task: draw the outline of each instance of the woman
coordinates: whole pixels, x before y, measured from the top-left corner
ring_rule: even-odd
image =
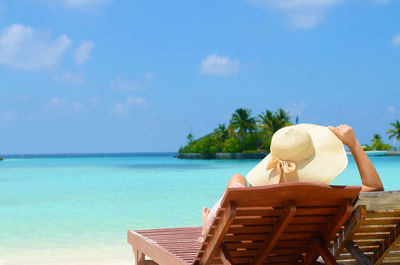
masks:
[[[301,124],[280,129],[273,136],[271,143],[271,153],[265,158],[254,168],[246,175],[247,181],[241,174],[236,174],[232,176],[227,185],[228,188],[241,187],[246,187],[248,182],[253,186],[265,185],[288,182],[311,182],[328,184],[347,167],[347,157],[344,149],[343,144],[347,146],[351,152],[357,165],[360,175],[362,183],[362,192],[379,191],[383,191],[383,186],[379,176],[374,166],[362,148],[355,135],[352,128],[347,125],[342,125],[335,127],[330,126],[326,127],[308,124]],[[202,231],[202,237],[198,238],[202,242],[212,222],[216,215],[220,202],[219,200],[212,209],[203,208],[202,213],[203,226]]]

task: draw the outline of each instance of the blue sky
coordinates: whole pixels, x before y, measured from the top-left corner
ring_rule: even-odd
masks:
[[[258,0],[183,1],[49,0],[0,0],[0,153],[50,153],[175,151],[186,142],[186,135],[191,131],[197,138],[215,129],[218,123],[228,122],[233,111],[238,107],[251,108],[255,116],[267,109],[285,108],[294,116],[299,115],[302,122],[330,125],[349,124],[353,126],[361,142],[367,143],[374,133],[385,135],[390,123],[400,118],[400,1],[390,0]]]

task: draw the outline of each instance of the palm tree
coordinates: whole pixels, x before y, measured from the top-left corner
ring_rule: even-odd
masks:
[[[261,133],[263,140],[263,146],[268,152],[269,150],[272,137],[273,134],[280,129],[289,125],[291,125],[290,120],[290,118],[289,113],[282,109],[278,109],[277,111],[273,112],[267,109],[264,113],[261,113],[258,117],[259,126],[261,129]]]
[[[381,138],[380,134],[374,134],[372,140],[373,141],[379,141],[377,142],[382,141],[382,136]]]
[[[261,127],[264,133],[272,136],[275,132],[282,128],[291,124],[290,121],[290,117],[288,113],[284,110],[283,109],[279,109],[274,113],[269,110],[267,110],[263,113],[262,113],[258,116],[259,118],[260,127]]]
[[[190,133],[189,133],[186,138],[187,138],[188,142],[188,144],[191,144],[193,141],[194,136]]]
[[[386,144],[382,141],[382,137],[378,134],[374,134],[373,138],[371,139],[372,143],[371,144],[371,148],[377,150],[390,150],[394,148],[391,146],[392,145]]]
[[[247,133],[252,133],[256,128],[256,121],[254,117],[251,117],[251,109],[246,109],[240,108],[235,110],[230,121],[229,130],[232,132],[236,132],[239,137],[241,137],[242,142],[245,143],[245,141]]]
[[[259,127],[260,126],[263,132],[268,133],[274,131],[275,124],[275,122],[276,124],[274,115],[270,110],[266,110],[265,112],[258,115],[259,118],[258,121],[260,123]]]
[[[215,129],[214,130],[214,134],[219,142],[221,143],[225,141],[225,140],[228,136],[228,131],[224,123],[223,124],[219,124],[217,128]]]
[[[387,134],[389,134],[389,139],[395,138],[395,142],[400,141],[400,124],[399,120],[395,120],[397,121],[389,124],[394,128],[392,129],[387,130]]]
[[[288,125],[291,124],[290,121],[290,117],[289,112],[288,112],[281,108],[280,108],[275,112],[278,119],[281,120],[282,123],[284,123],[284,126],[283,127]]]
[[[376,150],[380,150],[383,148],[381,148],[383,144],[382,139],[382,137],[378,134],[374,134],[372,140],[371,138],[372,144],[371,142],[371,147]]]

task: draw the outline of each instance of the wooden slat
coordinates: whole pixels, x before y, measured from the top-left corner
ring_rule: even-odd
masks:
[[[297,264],[310,249],[313,237],[326,231],[332,221],[344,198],[355,200],[360,187],[340,187],[303,183],[287,183],[262,187],[236,188],[228,189],[221,201],[221,207],[203,244],[199,244],[194,238],[200,236],[194,232],[188,234],[178,229],[160,229],[156,231],[141,230],[145,239],[150,241],[145,244],[155,244],[163,252],[167,252],[175,259],[174,263],[165,258],[161,263],[168,265],[178,265],[195,263],[199,265],[206,264],[241,263],[248,264],[258,255],[264,255],[265,263],[260,260],[259,264],[280,265],[290,265]],[[292,217],[292,221],[287,223],[286,230],[278,236],[273,228],[277,223],[284,210],[284,201],[296,200],[297,211]],[[266,237],[277,241],[272,244],[267,244],[267,252],[262,250]],[[161,259],[154,252],[155,258],[143,252],[157,262]],[[235,204],[236,213],[232,212],[231,203]],[[178,240],[170,232],[174,232],[182,239]],[[226,246],[225,253],[220,250],[222,245]],[[197,249],[197,255],[193,253]]]
[[[225,237],[224,241],[228,243],[237,242],[239,242],[245,240],[263,240],[269,236],[267,235],[273,234],[271,233],[250,233],[248,234],[226,234]],[[284,233],[280,236],[280,240],[291,241],[296,240],[300,240],[306,238],[310,238],[319,233],[311,232],[295,232],[293,233]]]
[[[262,242],[247,242],[249,243],[244,242],[240,242],[238,243],[226,243],[226,246],[228,250],[234,250],[242,248],[240,249],[250,249],[259,248],[261,246]]]
[[[270,233],[273,229],[273,225],[231,225],[231,227],[228,232],[228,233],[232,233],[238,235],[238,234],[259,233]],[[318,224],[291,224],[286,228],[286,232],[298,233],[301,232],[311,232],[315,233],[317,231],[322,231],[326,228],[326,224],[320,224],[316,223]]]
[[[233,221],[236,213],[236,208],[235,203],[234,201],[230,201],[229,205],[225,208],[224,216],[223,217],[211,240],[209,241],[205,250],[199,262],[202,265],[207,265],[211,264],[212,260],[219,249],[219,247],[225,235]]]
[[[342,225],[350,215],[352,211],[352,205],[353,201],[350,199],[344,199],[341,204],[340,208],[335,215],[325,232],[320,235],[320,237],[324,241],[324,245],[331,241]],[[318,257],[318,253],[315,251],[319,248],[311,248],[309,252],[307,254],[304,260],[304,264],[307,265],[311,264]]]
[[[294,247],[301,248],[308,247],[312,244],[312,240],[310,239],[304,239],[302,240],[291,240],[287,241],[281,240],[277,243],[276,248],[281,248]]]
[[[395,210],[391,209],[393,210],[379,211],[369,211],[368,213],[368,217],[371,218],[391,217],[395,218],[396,217],[400,217],[400,208],[399,210]],[[377,200],[379,200],[378,197]]]
[[[303,183],[300,182],[296,183],[286,183],[255,187],[235,188],[228,188],[228,191],[224,195],[221,202],[221,207],[226,207],[229,201],[235,201],[237,207],[259,207],[263,206],[274,207],[282,207],[282,202],[289,201],[295,199],[297,204],[302,207],[307,206],[312,207],[321,206],[325,207],[330,206],[336,206],[341,204],[344,198],[348,198],[353,201],[360,191],[360,187],[350,186],[331,186],[319,184]],[[243,192],[245,192],[248,191],[247,196],[243,196]],[[310,200],[310,196],[312,193],[312,200]],[[279,197],[275,195],[279,193]]]
[[[368,210],[368,211],[372,211],[395,210],[399,210],[400,208],[400,191],[385,191],[383,192],[366,192],[360,193],[356,206],[361,205],[365,205]]]
[[[355,241],[365,240],[373,242],[379,241],[379,242],[385,239],[388,234],[387,232],[370,232],[368,233],[355,233],[352,238]]]
[[[397,254],[393,255],[394,262],[389,258],[391,254],[391,252],[396,251],[399,239],[400,205],[400,191],[394,191],[392,192],[384,192],[360,193],[359,199],[356,205],[358,205],[366,208],[366,218],[361,222],[352,236],[348,236],[348,238],[352,238],[357,245],[371,260],[375,264],[396,264]],[[348,258],[348,262],[355,259],[341,255],[340,258]]]
[[[400,221],[396,226],[387,236],[383,242],[381,242],[380,246],[374,252],[372,259],[374,262],[374,264],[378,265],[382,263],[384,259],[390,252],[400,240]]]
[[[268,224],[272,225],[277,221],[277,217],[270,217],[248,216],[240,216],[242,217],[237,217],[233,222],[234,225],[243,225]],[[308,216],[295,216],[292,221],[292,224],[325,224],[332,220],[332,216],[316,216],[312,217]]]
[[[276,208],[270,207],[238,207],[236,216],[266,216],[277,217],[281,215],[283,211],[283,208],[277,207]],[[299,207],[296,211],[296,215],[334,215],[335,212],[337,212],[337,207],[332,206],[330,207]]]
[[[288,225],[292,220],[295,214],[296,210],[296,202],[292,200],[288,201],[286,206],[285,213],[281,216],[280,216],[278,220],[274,226],[272,233],[269,234],[265,241],[261,246],[259,250],[252,263],[252,265],[259,265],[263,264],[266,259],[271,251],[275,246],[278,241]]]
[[[282,255],[280,256],[272,256],[268,257],[268,261],[265,263],[279,263],[286,262],[288,263],[297,264],[300,258],[300,255]]]
[[[247,256],[255,256],[258,252],[258,250],[248,250],[244,251],[229,251],[230,254],[233,258]]]
[[[357,233],[362,233],[375,232],[391,232],[394,228],[393,226],[385,225],[371,225],[367,226],[360,226],[358,229]]]
[[[353,205],[352,207],[353,201],[350,199],[345,199],[340,209],[335,216],[331,222],[329,227],[323,235],[323,237],[322,237],[325,241],[325,243],[328,243],[335,235],[340,228],[345,222],[351,214],[352,213]]]
[[[185,228],[160,229],[128,231],[128,241],[133,247],[146,255],[159,264],[178,265],[191,264],[195,258],[200,245],[197,241],[197,239],[201,234],[201,227],[187,227]],[[188,251],[187,253],[178,253],[174,254],[169,248],[177,244],[181,244],[181,249],[185,249],[188,246],[192,247],[192,251]],[[186,240],[182,242],[179,237],[185,235]],[[157,242],[155,239],[165,238],[165,241]],[[192,240],[187,239],[189,234],[192,238]]]
[[[381,217],[379,218],[367,218],[360,224],[363,225],[395,225],[400,221],[400,217]]]
[[[339,234],[336,238],[334,244],[330,247],[330,251],[333,255],[336,259],[343,250],[345,246],[345,245],[352,237],[357,230],[359,226],[361,223],[361,221],[365,219],[367,214],[365,206],[359,206],[353,213],[349,220],[347,222],[343,229],[339,232]]]

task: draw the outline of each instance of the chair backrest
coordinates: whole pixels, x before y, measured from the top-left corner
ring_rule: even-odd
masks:
[[[360,193],[359,198],[355,206],[355,210],[335,240],[330,249],[333,255],[340,262],[355,262],[355,258],[352,257],[346,247],[347,242],[353,241],[358,248],[366,255],[373,264],[391,263],[392,264],[400,264],[400,191],[385,191],[383,192],[376,192]]]
[[[296,264],[303,262],[310,265],[318,256],[314,246],[315,242],[322,242],[326,244],[333,239],[336,233],[352,212],[353,204],[361,188],[349,186],[333,186],[305,183],[285,183],[266,186],[228,189],[221,201],[221,206],[210,230],[197,256],[195,264],[221,264],[225,259],[233,264]]]

